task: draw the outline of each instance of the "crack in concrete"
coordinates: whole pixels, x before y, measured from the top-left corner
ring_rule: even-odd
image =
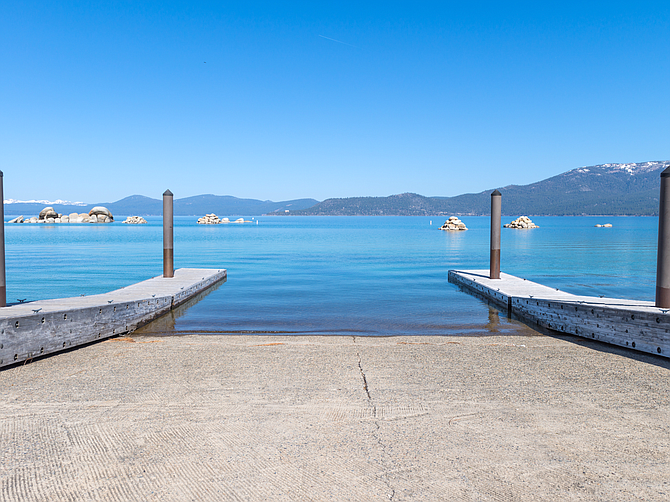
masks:
[[[369,401],[373,400],[372,399],[370,394],[368,385],[365,373],[364,372],[362,366],[360,353],[357,353],[358,359],[358,364],[359,370],[361,374],[365,391],[367,395]],[[375,412],[375,416],[376,418],[376,414]]]
[[[363,386],[369,402],[372,407],[372,415],[375,420],[374,422],[376,429],[375,439],[382,451],[382,468],[384,461],[384,457],[388,457],[390,460],[390,456],[387,451],[386,446],[382,441],[379,434],[381,428],[377,414],[377,407],[374,403],[371,396],[366,376],[362,366],[362,362],[360,353],[357,353],[359,370],[363,381]],[[385,472],[381,478],[391,492],[388,497],[391,502],[395,496],[395,489],[393,489],[390,482],[388,474],[384,468]]]

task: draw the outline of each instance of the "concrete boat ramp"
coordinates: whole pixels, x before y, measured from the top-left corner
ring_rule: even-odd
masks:
[[[39,356],[53,353],[114,336],[130,332],[160,316],[221,281],[225,281],[227,277],[226,269],[182,269],[175,270],[173,278],[155,277],[136,284],[103,294],[70,298],[37,301],[0,308],[0,367],[26,361]]]
[[[654,302],[575,295],[503,273],[500,279],[489,279],[489,270],[472,270],[464,271],[450,270],[449,281],[503,308],[508,314],[532,321],[545,328],[564,333],[571,334],[670,358],[670,310],[655,307]]]

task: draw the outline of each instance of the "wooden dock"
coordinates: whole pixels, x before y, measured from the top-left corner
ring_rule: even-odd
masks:
[[[0,367],[17,363],[110,337],[128,333],[168,312],[172,309],[227,278],[227,271],[223,269],[183,269],[175,270],[173,278],[157,277],[104,294],[38,301],[0,308]]]
[[[670,358],[670,310],[655,307],[653,302],[574,295],[501,272],[501,279],[489,279],[489,270],[471,270],[465,271],[451,270],[448,275],[449,281],[499,306],[510,315],[534,322],[543,327],[559,332],[571,334]]]

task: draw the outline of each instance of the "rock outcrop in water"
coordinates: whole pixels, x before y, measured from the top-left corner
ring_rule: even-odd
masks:
[[[226,224],[231,223],[229,218],[225,217],[221,219],[215,214],[211,213],[212,214],[207,214],[203,217],[199,218],[197,221],[198,224]],[[241,224],[246,223],[251,223],[251,222],[242,218],[238,218],[232,223],[237,223]]]
[[[145,224],[148,222],[143,217],[137,216],[129,216],[122,223],[127,224]]]
[[[114,221],[112,213],[106,208],[101,206],[96,206],[88,213],[72,213],[68,215],[59,214],[51,207],[46,207],[40,211],[39,215],[25,219],[21,216],[8,222],[11,223],[99,223],[109,223]]]
[[[229,219],[227,218],[219,219],[219,218],[216,214],[212,213],[211,214],[207,214],[203,217],[199,218],[197,221],[198,224],[216,224],[229,223]]]
[[[50,218],[54,219],[59,217],[58,213],[55,211],[53,207],[46,207],[42,210],[41,210],[38,216],[38,220],[46,220]]]
[[[440,228],[440,230],[449,231],[463,231],[468,230],[466,226],[460,219],[455,216],[451,216]]]
[[[101,223],[109,222],[113,221],[113,216],[111,212],[105,207],[101,206],[97,206],[92,208],[89,212],[89,215],[92,219],[96,216],[97,222]]]
[[[528,216],[522,216],[508,224],[503,225],[505,228],[522,229],[527,229],[540,228],[532,222]]]

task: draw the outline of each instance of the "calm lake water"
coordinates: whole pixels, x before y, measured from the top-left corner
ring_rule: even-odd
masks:
[[[491,321],[492,312],[486,304],[446,282],[448,269],[488,269],[489,217],[462,217],[469,231],[454,233],[438,230],[445,218],[427,217],[258,217],[259,224],[197,225],[195,217],[175,217],[175,267],[227,268],[229,281],[187,309],[183,309],[169,326],[156,324],[156,329],[179,332],[356,334],[361,335],[430,335],[474,333]],[[657,217],[535,217],[539,230],[502,229],[502,271],[578,294],[653,300],[656,262]],[[6,225],[7,293],[9,302],[95,294],[109,291],[162,274],[162,219],[150,217],[147,225],[102,224]],[[501,317],[499,329],[515,329],[514,323]],[[613,228],[594,228],[595,223],[613,223]],[[514,218],[503,216],[503,224]]]

